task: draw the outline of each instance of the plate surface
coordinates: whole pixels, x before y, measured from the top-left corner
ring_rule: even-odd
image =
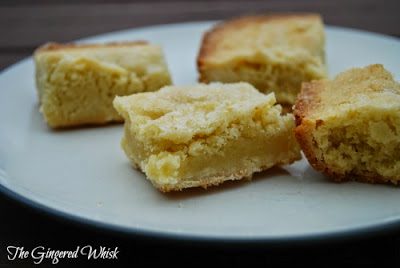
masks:
[[[182,192],[167,194],[159,193],[142,174],[131,167],[119,144],[124,130],[122,125],[116,125],[60,131],[52,131],[46,125],[39,111],[34,79],[33,59],[29,58],[8,68],[0,74],[0,190],[21,201],[62,217],[114,230],[147,235],[195,239],[263,241],[346,235],[359,232],[386,228],[400,223],[400,188],[388,185],[372,185],[354,182],[336,184],[314,171],[304,159],[292,165],[273,169],[259,174],[251,181],[227,182],[220,186],[205,189],[190,189]],[[163,46],[174,84],[190,84],[196,82],[197,76],[195,61],[202,35],[216,22],[195,22],[150,27],[116,32],[82,40],[88,42],[122,41],[143,39]],[[327,59],[330,77],[352,67],[362,67],[374,63],[381,63],[400,80],[400,40],[391,37],[348,29],[326,26],[327,44]]]

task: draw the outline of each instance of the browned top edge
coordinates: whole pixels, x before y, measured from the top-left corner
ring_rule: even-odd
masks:
[[[69,49],[95,48],[117,47],[132,46],[146,45],[149,42],[141,40],[137,40],[139,41],[119,42],[112,42],[101,44],[92,43],[88,44],[61,43],[51,42],[49,42],[37,48],[35,52],[47,52],[60,50]]]
[[[310,116],[316,109],[319,105],[321,100],[320,96],[322,89],[326,82],[326,80],[317,80],[319,81],[303,82],[301,88],[301,89],[295,104],[294,108],[293,113],[296,119],[296,126],[301,125],[304,118]]]
[[[227,20],[217,24],[203,35],[203,36],[199,53],[197,57],[197,65],[199,70],[201,70],[208,56],[215,49],[217,42],[217,37],[219,36],[228,29],[256,23],[267,23],[271,21],[286,20],[290,20],[302,18],[303,19],[317,20],[322,21],[321,15],[316,13],[276,13],[278,14],[256,15],[247,15],[234,18]]]
[[[308,161],[313,168],[330,176],[331,175],[324,162],[322,161],[313,139],[312,131],[320,122],[317,120],[308,119],[309,116],[313,114],[321,101],[320,96],[322,88],[324,85],[323,79],[318,81],[302,82],[301,90],[296,101],[293,111],[296,122],[296,126],[293,130],[296,139]]]

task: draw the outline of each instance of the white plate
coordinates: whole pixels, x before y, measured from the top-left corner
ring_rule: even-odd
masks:
[[[193,189],[171,194],[159,193],[142,174],[132,168],[120,147],[123,125],[116,125],[60,131],[50,131],[39,112],[34,80],[34,64],[29,58],[5,70],[0,76],[0,187],[5,193],[33,206],[60,216],[93,225],[130,233],[167,237],[193,239],[264,241],[287,239],[302,239],[346,235],[372,230],[380,230],[400,223],[400,188],[388,185],[375,185],[353,182],[338,184],[331,182],[311,168],[305,159],[282,169],[276,168],[257,175],[253,181],[228,182],[220,186],[207,189]],[[150,27],[116,32],[84,40],[84,42],[100,42],[144,39],[163,46],[175,84],[190,84],[196,82],[197,76],[195,60],[203,32],[210,28],[214,22],[196,22]],[[399,78],[400,72],[400,40],[376,34],[327,26],[327,59],[331,76],[352,67],[361,67],[374,63],[382,63]]]

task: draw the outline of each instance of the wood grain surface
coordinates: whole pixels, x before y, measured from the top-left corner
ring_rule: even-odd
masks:
[[[239,15],[284,12],[314,12],[322,14],[325,24],[358,29],[400,37],[400,0],[322,0],[305,0],[301,1],[283,0],[229,0],[185,1],[181,0],[115,1],[94,0],[90,1],[23,0],[19,1],[3,0],[0,4],[0,71],[20,60],[31,55],[35,48],[48,41],[67,42],[90,36],[118,30],[161,24],[191,21],[220,20]],[[307,243],[300,242],[289,245],[284,241],[270,245],[264,245],[257,243],[253,245],[243,244],[236,245],[205,243],[192,243],[188,241],[165,241],[137,236],[109,233],[100,229],[87,228],[31,209],[0,194],[0,267],[29,267],[34,266],[31,260],[7,261],[6,245],[15,245],[24,246],[29,249],[39,245],[61,250],[71,249],[79,245],[106,246],[110,247],[119,246],[121,260],[129,263],[131,267],[140,267],[140,262],[164,265],[169,263],[180,264],[186,267],[193,264],[202,265],[214,264],[219,265],[245,264],[249,268],[253,262],[264,267],[276,263],[289,266],[302,264],[313,265],[360,264],[358,265],[379,264],[383,262],[400,263],[400,231],[392,230],[387,233],[376,233],[334,242],[321,240]],[[68,262],[66,266],[86,266],[90,265],[112,267],[118,262],[107,261],[101,262],[80,260]],[[47,261],[42,266],[56,266]],[[152,257],[146,257],[149,251]]]
[[[263,0],[247,1],[243,0],[173,1],[150,0],[146,1],[61,1],[51,0],[29,1],[13,1],[7,0],[0,3],[0,70],[17,61],[30,55],[36,47],[48,41],[67,42],[94,35],[124,29],[160,24],[190,21],[218,20],[246,14],[260,14],[282,12],[315,12],[321,14],[326,24],[377,32],[400,37],[399,0],[385,0],[381,1],[371,0],[339,0],[331,1],[305,0],[301,1],[287,0]]]

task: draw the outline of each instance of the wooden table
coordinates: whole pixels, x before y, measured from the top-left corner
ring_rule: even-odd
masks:
[[[295,1],[284,0],[262,1],[228,0],[206,1],[164,1],[158,0],[144,1],[106,1],[102,0],[70,1],[43,0],[37,1],[19,0],[21,1],[3,0],[0,4],[0,70],[32,54],[36,47],[48,41],[66,42],[85,37],[112,31],[143,26],[178,22],[223,19],[237,15],[276,12],[318,12],[322,15],[326,24],[360,29],[400,37],[400,0],[395,0],[346,0],[324,1],[313,0]],[[105,246],[112,248],[119,246],[119,261],[89,261],[82,259],[57,264],[97,264],[113,265],[124,261],[131,262],[133,266],[138,265],[141,260],[150,263],[208,264],[212,261],[217,264],[235,264],[254,262],[265,264],[279,263],[283,264],[316,263],[323,257],[330,263],[366,264],[383,259],[398,263],[400,258],[400,231],[392,230],[388,233],[374,234],[367,237],[350,237],[346,240],[302,242],[291,244],[266,244],[258,243],[249,245],[217,244],[205,242],[175,241],[112,233],[101,229],[88,228],[74,223],[50,216],[15,202],[0,194],[0,267],[32,265],[32,260],[8,261],[6,247],[10,245],[23,246],[28,249],[41,245],[47,248],[62,250],[75,248],[79,245]],[[147,251],[152,252],[152,257],[144,257]],[[43,264],[51,265],[48,261]]]

